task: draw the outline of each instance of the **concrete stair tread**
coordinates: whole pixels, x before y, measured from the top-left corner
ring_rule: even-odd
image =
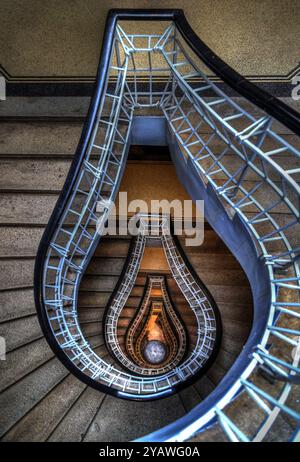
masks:
[[[156,430],[162,426],[172,422],[186,413],[177,395],[162,400],[146,402],[135,402],[117,399],[110,396],[106,397],[92,423],[87,433],[84,438],[84,442],[97,441],[103,441],[107,442],[118,441],[130,441]]]
[[[42,332],[36,314],[23,318],[16,319],[0,324],[0,335],[6,339],[6,351],[8,352],[13,350],[29,342],[37,339],[42,336]]]
[[[53,387],[54,387],[68,374],[65,368],[57,358],[53,358],[20,381],[8,388],[5,392],[0,395],[0,402],[1,408],[0,423],[1,435],[7,432],[19,420],[48,394]],[[14,406],[10,405],[14,402]]]
[[[3,441],[33,441],[31,442],[45,441],[54,428],[68,411],[75,401],[81,394],[86,387],[83,383],[70,374],[53,388],[47,396],[43,399],[31,410],[7,433],[3,439]],[[47,415],[47,419],[45,419],[45,415]]]
[[[36,314],[36,310],[34,300],[33,288],[16,289],[8,290],[0,292],[0,322],[12,321],[18,318],[22,318],[31,316]]]
[[[48,441],[61,442],[66,442],[70,441],[75,442],[81,442],[86,433],[105,396],[99,391],[89,387],[87,387],[77,401],[73,405],[65,416],[61,420],[48,438]]]
[[[44,338],[39,339],[21,347],[7,354],[6,361],[1,361],[0,364],[1,375],[0,384],[0,391],[12,385],[26,375],[30,374],[35,369],[48,360],[55,355],[54,354],[48,345],[48,344]]]

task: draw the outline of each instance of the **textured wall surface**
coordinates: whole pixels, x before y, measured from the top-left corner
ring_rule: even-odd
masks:
[[[287,76],[299,64],[300,12],[300,2],[296,0],[140,0],[71,0],[0,0],[1,16],[0,41],[1,45],[0,64],[7,74],[15,78],[26,76],[62,77],[72,79],[77,76],[82,80],[95,75],[106,15],[109,8],[182,8],[193,28],[209,46],[227,62],[243,74],[249,76]]]

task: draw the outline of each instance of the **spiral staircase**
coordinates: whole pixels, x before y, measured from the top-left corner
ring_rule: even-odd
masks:
[[[30,276],[37,242],[41,236],[36,230],[23,238],[23,261],[17,262],[3,251],[3,266],[8,276],[2,294],[6,307],[0,326],[2,335],[9,340],[1,387],[1,433],[3,441],[102,441],[139,439],[147,441],[299,441],[299,306],[299,148],[300,122],[298,113],[243,78],[217,57],[194,33],[180,10],[112,10],[108,16],[94,94],[68,175],[40,242],[35,265],[34,290],[39,324],[32,307]],[[132,150],[130,145],[167,146],[181,183],[193,200],[202,199],[205,203],[205,240],[199,248],[189,247],[166,231],[164,218],[159,215],[155,245],[147,243],[148,217],[139,215],[139,236],[102,236]],[[168,335],[164,337],[170,358],[156,367],[143,354],[150,310],[151,288],[156,287],[156,309]],[[164,274],[150,264],[143,270],[145,247],[160,245],[167,263]],[[43,165],[28,164],[23,173],[25,183],[33,167],[57,187],[55,171],[50,179]],[[7,177],[6,189],[18,191],[13,174]],[[157,33],[149,33],[146,26],[155,21]],[[21,134],[24,128],[17,124],[10,131]],[[45,219],[32,212],[37,224]],[[143,21],[143,33],[137,33],[139,21]],[[43,131],[32,123],[29,130]],[[36,179],[39,191],[44,181]],[[16,243],[16,256],[21,252]]]

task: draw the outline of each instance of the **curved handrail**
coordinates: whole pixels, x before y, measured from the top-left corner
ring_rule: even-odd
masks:
[[[187,355],[183,362],[179,362],[185,350],[185,343],[181,348],[181,356],[162,366],[157,370],[144,368],[130,360],[121,347],[116,332],[119,319],[129,294],[134,286],[139,269],[144,250],[147,237],[150,233],[151,216],[147,216],[145,220],[141,214],[139,232],[135,246],[132,250],[126,273],[120,277],[118,284],[108,303],[104,317],[104,333],[107,346],[117,360],[127,369],[141,375],[155,375],[168,378],[172,384],[176,384],[176,375],[184,377],[184,384],[189,379],[199,378],[208,368],[216,356],[219,348],[222,332],[220,316],[216,303],[211,295],[189,265],[184,257],[178,241],[175,242],[174,237],[170,235],[168,219],[164,217],[159,218],[159,239],[164,250],[173,277],[194,314],[197,324],[197,340],[192,353]],[[131,329],[139,323],[143,317],[147,303],[143,303],[128,332],[130,334]],[[173,308],[168,313],[172,319]],[[156,215],[153,220],[157,221],[158,217]],[[177,326],[177,320],[173,323]],[[190,285],[186,282],[188,278]]]
[[[219,77],[238,93],[276,119],[295,133],[300,135],[300,119],[298,113],[241,76],[219,58],[199,39],[188,24],[181,10],[113,10],[109,13],[106,25],[95,89],[84,128],[69,172],[63,188],[40,244],[36,261],[35,272],[35,297],[38,314],[42,328],[53,350],[63,362],[65,355],[55,340],[47,335],[51,329],[45,311],[45,300],[43,299],[42,288],[44,281],[43,273],[47,252],[56,229],[63,215],[64,211],[80,173],[93,132],[93,128],[96,120],[97,112],[105,97],[105,91],[113,40],[118,20],[146,20],[173,21],[179,31],[196,55]],[[279,230],[279,236],[287,246],[289,257],[298,258],[295,254],[296,250],[291,247],[283,231]],[[256,234],[253,225],[253,233],[264,251],[263,255],[267,256],[262,236]],[[263,160],[268,162],[276,172],[280,174],[280,167],[273,161],[262,156]],[[281,176],[293,186],[295,182],[286,171],[282,171]],[[229,197],[225,197],[232,207],[243,216],[239,208]],[[267,264],[277,264],[275,257],[268,256]],[[221,422],[228,424],[223,415],[218,410],[218,415]],[[275,292],[275,285],[278,289],[280,283],[277,279],[272,286],[273,295]],[[76,374],[76,367],[69,363],[68,368]],[[243,379],[243,385],[248,390],[252,387]],[[293,204],[286,202],[293,214]],[[85,379],[87,383],[93,386],[92,380]],[[82,273],[76,283],[78,288]],[[276,184],[271,185],[276,192]],[[225,191],[219,188],[219,193],[221,194]],[[283,308],[283,313],[290,311]],[[283,335],[280,330],[277,335]],[[270,270],[270,278],[273,274]],[[296,212],[295,216],[300,219]],[[89,262],[87,258],[85,265]],[[274,304],[272,315],[274,315]],[[246,195],[248,191],[243,191]],[[280,258],[284,260],[284,255]]]
[[[109,13],[106,22],[93,95],[77,148],[65,182],[41,240],[36,258],[34,278],[35,296],[35,301],[43,330],[47,321],[43,316],[43,304],[41,292],[43,268],[46,252],[72,190],[84,159],[84,156],[92,130],[100,100],[104,97],[104,87],[109,66],[109,62],[116,25],[118,20],[174,21],[178,28],[194,51],[217,76],[223,79],[229,86],[274,117],[284,125],[300,136],[300,114],[288,106],[247,80],[220,59],[194,32],[186,20],[183,9],[157,10],[111,9]],[[52,346],[56,353],[60,354],[54,342]]]
[[[64,210],[72,191],[78,177],[79,172],[84,160],[84,155],[89,143],[97,112],[100,102],[104,97],[104,90],[106,78],[108,71],[116,18],[109,16],[107,20],[104,33],[99,65],[98,66],[93,95],[89,107],[87,115],[77,147],[68,173],[64,184],[43,235],[39,245],[35,262],[34,277],[34,290],[35,302],[42,329],[46,335],[47,331],[47,320],[43,314],[43,299],[41,290],[43,282],[43,270],[46,257],[46,253],[59,222],[63,214]],[[61,355],[59,350],[56,347],[56,343],[54,342],[50,346],[56,354]]]
[[[185,16],[184,11],[180,9],[168,10],[154,10],[114,9],[109,11],[108,20],[140,20],[159,21],[168,20],[173,21],[176,26],[188,44],[199,58],[205,63],[207,67],[239,94],[244,97],[276,119],[295,133],[300,136],[300,114],[296,111],[278,99],[248,80],[227,64],[206,45],[192,29]]]

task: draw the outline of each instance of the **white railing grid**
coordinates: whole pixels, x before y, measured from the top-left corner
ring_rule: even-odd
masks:
[[[108,310],[105,327],[105,334],[107,343],[117,358],[125,367],[138,374],[151,376],[161,374],[173,385],[189,378],[200,370],[209,358],[213,350],[217,335],[215,314],[209,299],[197,283],[181,257],[170,233],[168,219],[164,217],[159,218],[152,216],[140,216],[139,234],[123,282]],[[181,364],[177,365],[182,354],[169,364],[157,369],[139,367],[135,362],[131,361],[119,343],[117,332],[118,321],[128,297],[134,286],[138,273],[147,237],[152,237],[156,222],[159,231],[155,235],[161,242],[172,274],[195,316],[197,323],[197,340],[193,350]],[[148,305],[151,288],[155,281],[153,277],[145,295],[144,301],[134,321],[133,328],[138,324],[143,316]],[[175,327],[178,323],[172,309],[167,312],[173,317]],[[185,352],[183,344],[180,353]],[[143,245],[139,244],[142,240]]]
[[[114,197],[128,139],[134,109],[155,108],[163,111],[171,131],[176,138],[185,158],[190,160],[199,172],[199,180],[211,185],[228,209],[239,215],[252,234],[262,259],[268,267],[272,297],[266,329],[245,370],[220,401],[203,416],[182,430],[174,439],[186,439],[202,428],[216,415],[229,440],[263,440],[280,411],[297,421],[300,417],[289,400],[290,391],[294,390],[299,376],[300,303],[299,240],[299,182],[300,170],[299,140],[286,130],[286,136],[282,137],[277,132],[283,129],[276,120],[258,110],[245,100],[229,97],[191,61],[189,52],[175,26],[171,24],[162,35],[140,34],[128,35],[117,25],[110,70],[106,82],[105,95],[101,101],[96,122],[77,181],[48,252],[43,281],[44,301],[52,331],[60,346],[77,367],[94,379],[134,394],[155,393],[171,385],[163,378],[155,385],[149,377],[140,381],[116,369],[98,357],[82,334],[77,316],[77,296],[79,281],[98,238],[95,226],[99,219],[94,207],[98,200],[107,205]],[[224,411],[242,389],[265,416],[252,435],[246,435],[240,425]],[[262,367],[275,377],[277,386],[264,389],[256,383],[256,371]],[[163,90],[156,91],[155,76],[159,71],[168,75]],[[100,220],[100,231],[109,213],[109,207],[104,208]],[[147,76],[148,89],[140,85],[139,73]],[[136,57],[142,55],[147,64],[143,70]],[[141,47],[135,45],[142,39],[148,44]]]

